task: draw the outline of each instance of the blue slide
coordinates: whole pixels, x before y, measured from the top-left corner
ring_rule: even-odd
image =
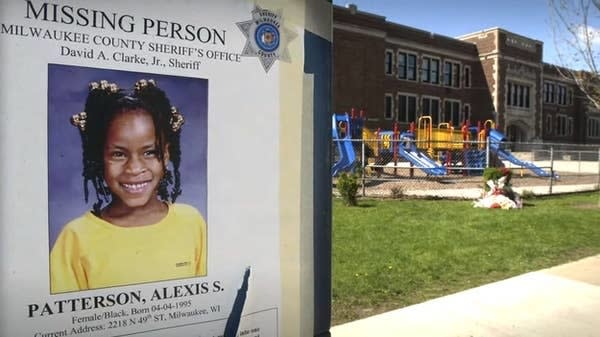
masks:
[[[350,127],[350,119],[347,113],[341,115],[332,115],[332,140],[336,143],[339,156],[339,160],[332,166],[332,176],[336,176],[338,173],[351,170],[354,166],[356,157],[354,149],[352,145]],[[338,126],[341,123],[345,123],[347,132],[342,138]]]
[[[398,152],[400,156],[406,159],[416,167],[424,171],[427,175],[436,176],[446,175],[447,171],[445,167],[439,164],[417,149],[415,143],[413,142],[414,138],[413,134],[409,132],[403,132],[400,136],[401,142],[398,147]],[[410,142],[404,142],[404,140],[410,140]]]
[[[507,151],[501,147],[502,143],[506,141],[506,139],[502,133],[494,129],[492,129],[489,134],[490,144],[490,150],[497,154],[500,159],[508,161],[518,166],[524,167],[530,170],[535,174],[542,177],[550,177],[551,173],[547,172],[541,168],[530,162],[523,161],[517,158],[508,151]]]

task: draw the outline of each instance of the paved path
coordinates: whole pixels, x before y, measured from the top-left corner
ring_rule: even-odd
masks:
[[[331,328],[331,337],[500,337],[600,337],[600,255],[598,255],[556,267],[526,274],[404,308]]]
[[[481,198],[482,188],[464,188],[462,189],[450,189],[428,190],[417,190],[405,191],[406,195],[417,196],[435,196],[445,198],[452,198],[475,199]],[[583,184],[579,185],[554,185],[552,190],[553,194],[567,193],[589,191],[597,190],[598,186],[597,184]],[[521,195],[524,189],[532,192],[537,195],[549,195],[549,186],[532,186],[530,187],[518,187],[513,189]]]

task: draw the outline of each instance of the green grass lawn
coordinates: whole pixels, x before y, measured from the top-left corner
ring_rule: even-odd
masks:
[[[333,325],[369,316],[378,313],[402,307],[531,271],[541,269],[584,257],[600,253],[600,194],[588,193],[528,199],[522,210],[480,209],[472,208],[472,201],[440,200],[359,200],[359,207],[345,207],[339,199],[333,201]]]

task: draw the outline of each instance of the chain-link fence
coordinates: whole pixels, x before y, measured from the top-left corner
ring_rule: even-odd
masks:
[[[482,173],[485,167],[509,167],[513,172],[512,187],[521,192],[528,191],[535,194],[549,194],[561,192],[599,189],[600,183],[600,146],[594,145],[495,142],[488,140],[484,142],[468,141],[424,141],[409,139],[395,140],[382,134],[379,139],[358,140],[342,139],[333,141],[333,166],[334,184],[339,173],[346,171],[354,171],[360,175],[361,185],[359,192],[362,196],[396,197],[409,196],[476,198],[481,194],[483,183]]]

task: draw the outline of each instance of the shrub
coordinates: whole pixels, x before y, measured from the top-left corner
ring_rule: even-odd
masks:
[[[522,190],[521,195],[522,198],[525,199],[531,199],[536,197],[536,194],[531,190]]]
[[[504,176],[506,177],[504,182],[505,186],[510,187],[510,181],[512,177],[512,171],[507,168],[485,168],[483,174],[484,190],[489,192],[490,188],[487,184],[488,180],[497,181]]]
[[[360,186],[359,179],[360,175],[356,173],[350,173],[342,172],[338,178],[337,183],[337,188],[342,198],[345,205],[350,206],[357,206],[357,193]]]
[[[404,190],[402,186],[394,186],[390,189],[391,197],[395,199],[396,199],[400,198],[404,196]]]

